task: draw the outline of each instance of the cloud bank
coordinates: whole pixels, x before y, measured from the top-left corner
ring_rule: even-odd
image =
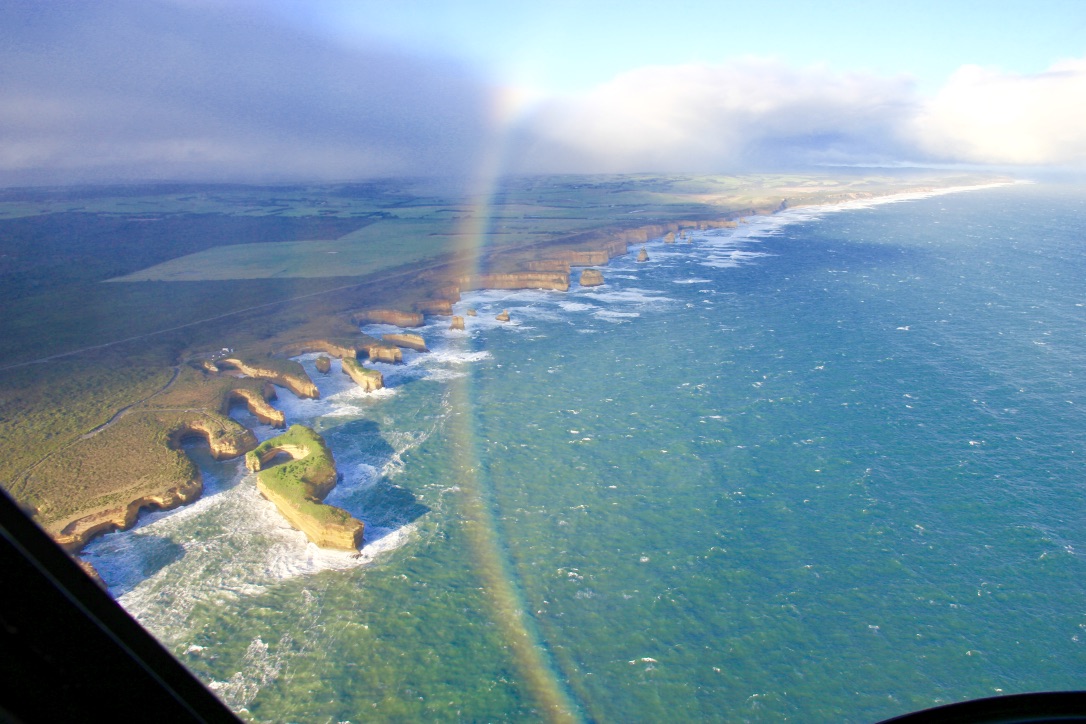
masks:
[[[348,178],[427,173],[461,173],[470,168],[491,127],[491,90],[453,63],[437,65],[380,48],[348,48],[282,26],[249,8],[203,3],[167,3],[148,0],[61,4],[14,1],[0,7],[0,181],[56,182],[113,179],[291,180]]]
[[[497,87],[452,61],[417,57],[362,43],[347,45],[266,16],[260,4],[223,5],[195,0],[118,0],[108,3],[43,3],[14,0],[0,5],[0,185],[155,179],[225,181],[341,180],[404,175],[473,175],[498,156],[509,172],[725,172],[832,164],[968,163],[1086,168],[1086,59],[1066,60],[1039,74],[1019,75],[972,66],[962,67],[933,97],[921,96],[909,78],[791,67],[779,62],[747,58],[722,65],[657,66],[630,70],[582,95],[548,98],[513,118],[503,110],[512,89]]]

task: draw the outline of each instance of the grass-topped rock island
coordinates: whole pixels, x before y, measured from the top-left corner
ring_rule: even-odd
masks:
[[[292,425],[285,433],[265,441],[246,454],[245,462],[248,470],[256,473],[257,486],[262,495],[274,503],[286,519],[296,528],[305,533],[309,540],[318,546],[347,550],[357,549],[363,542],[364,524],[342,509],[321,502],[334,487],[338,479],[334,458],[322,437],[311,429],[301,425]]]

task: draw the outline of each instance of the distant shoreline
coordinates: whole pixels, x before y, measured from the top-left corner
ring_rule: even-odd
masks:
[[[765,205],[723,210],[713,218],[675,218],[650,224],[611,226],[511,247],[487,250],[473,259],[451,257],[427,261],[373,274],[358,283],[261,304],[119,340],[8,365],[2,371],[49,362],[258,311],[280,307],[287,310],[298,300],[311,300],[363,288],[382,288],[381,308],[421,311],[428,316],[451,317],[453,303],[459,300],[461,292],[477,289],[569,289],[573,268],[605,267],[612,258],[630,253],[632,246],[668,237],[672,241],[684,231],[732,226],[746,217],[788,214],[789,209],[853,208],[1008,185],[1015,181],[1000,179],[990,183],[942,187],[905,184],[886,193],[859,192],[842,194],[843,198],[805,202],[802,196],[792,201],[785,199]],[[146,491],[125,498],[104,508],[82,508],[76,500],[73,504],[80,513],[60,520],[66,548],[77,553],[91,538],[111,530],[126,529],[137,523],[139,507],[170,508],[193,501],[200,495],[199,472],[195,470],[183,479],[172,479],[167,490]],[[350,325],[340,312],[315,326],[318,330],[311,333],[308,327],[288,327],[263,346],[267,353],[280,354],[303,339],[327,339],[332,349],[356,350],[362,360],[360,325]],[[112,435],[105,434],[77,440],[49,455],[16,478],[23,481],[43,462],[54,454],[65,455],[72,445],[108,445]],[[226,409],[221,398],[208,397],[207,413]],[[147,413],[156,411],[146,400],[133,406]],[[555,271],[532,271],[549,264]],[[182,393],[197,382],[181,383]],[[161,392],[165,392],[176,379],[176,374]],[[49,526],[55,537],[62,530]],[[408,290],[396,293],[405,281]]]

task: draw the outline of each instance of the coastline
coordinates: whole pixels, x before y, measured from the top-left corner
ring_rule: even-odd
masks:
[[[387,305],[387,309],[362,309],[343,315],[336,331],[350,336],[328,340],[307,338],[308,329],[286,331],[276,336],[267,352],[269,358],[319,349],[337,356],[385,362],[397,362],[388,350],[393,344],[371,344],[379,341],[360,333],[359,318],[379,316],[389,321],[412,322],[398,331],[412,327],[418,312],[430,316],[451,317],[453,304],[460,300],[462,292],[486,289],[549,289],[561,291],[569,289],[574,268],[604,267],[613,258],[631,253],[634,244],[642,244],[693,229],[728,228],[751,216],[795,216],[881,204],[1006,185],[1015,182],[999,181],[967,186],[910,188],[885,194],[854,194],[849,198],[814,204],[799,203],[724,211],[715,219],[680,220],[622,228],[599,229],[593,232],[536,243],[513,249],[498,249],[477,260],[478,272],[464,272],[463,264],[456,261],[424,265],[421,270],[400,270],[396,276],[416,277],[427,290],[425,299]],[[140,495],[122,505],[87,513],[64,527],[70,533],[74,524],[81,534],[64,536],[68,549],[76,553],[93,537],[112,530],[124,530],[138,524],[141,508],[168,509],[190,503],[200,495],[189,485],[184,495]],[[311,379],[287,379],[287,388],[306,397],[315,396]],[[231,366],[244,373],[257,370],[236,359],[229,359]],[[285,378],[271,369],[263,378],[280,385]],[[532,267],[563,264],[565,271],[542,271]],[[370,282],[380,285],[387,277]],[[279,424],[290,424],[284,417]]]

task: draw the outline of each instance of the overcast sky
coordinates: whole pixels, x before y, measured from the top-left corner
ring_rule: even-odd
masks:
[[[749,171],[829,164],[987,164],[1086,169],[1086,1],[788,2],[572,2],[453,1],[133,0],[74,1],[8,0],[0,5],[0,185],[156,179],[227,181],[345,180],[394,175],[473,175],[515,172]]]

